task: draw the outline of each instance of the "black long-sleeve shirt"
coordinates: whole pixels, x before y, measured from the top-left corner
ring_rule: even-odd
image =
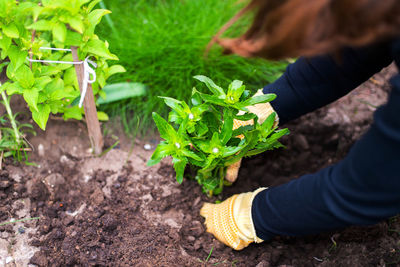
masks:
[[[308,174],[283,185],[270,188],[261,192],[255,197],[252,207],[252,215],[257,235],[262,239],[267,240],[276,235],[287,235],[294,236],[312,234],[353,225],[367,225],[376,223],[381,220],[400,213],[400,75],[398,74],[391,79],[392,89],[387,103],[379,108],[374,114],[374,121],[367,133],[354,145],[346,157],[338,163],[323,169],[313,174]],[[278,115],[282,124],[330,103],[346,94],[383,68],[387,66],[394,60],[400,69],[400,39],[357,49],[344,49],[342,55],[337,59],[331,56],[321,56],[309,59],[301,58],[287,68],[286,72],[275,82],[265,87],[263,93],[274,93],[279,96],[271,103]]]

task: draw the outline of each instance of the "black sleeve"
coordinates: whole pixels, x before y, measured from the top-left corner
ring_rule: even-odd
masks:
[[[357,49],[345,48],[340,55],[336,56],[329,55],[312,58],[300,58],[293,64],[289,65],[285,73],[276,81],[263,89],[263,93],[274,93],[278,96],[271,104],[279,116],[281,124],[297,118],[307,113],[315,110],[332,102],[345,95],[379,71],[390,64],[393,60],[391,52],[391,42],[385,42],[366,47]]]
[[[377,110],[374,115],[374,121],[367,133],[354,145],[347,156],[340,162],[315,173],[305,175],[288,183],[262,191],[255,197],[252,207],[252,216],[257,236],[265,240],[269,239],[275,235],[289,235],[293,236],[317,233],[352,225],[365,225],[377,223],[381,220],[400,213],[400,74],[391,79],[392,89],[388,102]],[[328,91],[329,97],[325,97],[323,92],[309,93],[315,90],[310,90],[300,87],[285,87],[283,91],[288,92],[283,98],[296,106],[287,105],[281,102],[278,109],[284,114],[286,120],[292,118],[287,111],[301,109],[294,117],[299,115],[329,101],[345,92],[339,85],[356,85],[356,81],[350,82],[351,77],[357,77],[357,83],[367,77],[365,71],[359,72],[359,68],[368,69],[372,75],[372,69],[378,70],[385,64],[381,63],[378,68],[376,63],[373,68],[359,65],[356,71],[358,75],[345,74],[331,69],[330,73],[341,73],[337,81],[327,79],[321,89]],[[400,40],[387,50],[392,53],[398,67],[400,67]],[[310,61],[303,61],[292,66],[291,72],[299,75],[305,70],[295,70],[300,66],[307,65],[310,72]],[[311,73],[315,73],[320,81],[325,80],[319,70],[314,69]],[[289,92],[300,92],[302,97],[289,95]],[[301,77],[302,81],[310,81],[310,85],[315,84],[307,77]],[[386,54],[381,51],[375,53],[371,51],[373,55]],[[283,88],[277,86],[278,93]],[[288,77],[283,80],[289,81]]]

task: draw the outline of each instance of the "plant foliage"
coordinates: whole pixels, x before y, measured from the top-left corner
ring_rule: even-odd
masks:
[[[206,76],[199,75],[194,77],[206,85],[211,94],[202,93],[193,87],[190,103],[167,97],[161,97],[172,110],[169,114],[168,122],[155,112],[153,118],[161,136],[164,140],[157,147],[148,163],[150,166],[159,163],[164,157],[172,156],[177,181],[181,183],[185,174],[185,169],[188,164],[195,173],[195,178],[202,187],[204,192],[210,195],[222,192],[227,167],[243,158],[284,146],[277,139],[289,133],[288,129],[278,130],[276,125],[274,124],[276,113],[272,113],[263,123],[258,124],[258,117],[247,109],[248,106],[272,101],[276,97],[273,93],[259,96],[251,96],[242,81],[234,80],[226,90],[216,84]],[[234,119],[244,121],[253,120],[253,124],[233,130]]]
[[[93,92],[106,98],[105,93],[100,89],[106,85],[106,80],[113,74],[126,71],[119,65],[109,66],[106,60],[118,60],[116,56],[109,51],[107,42],[100,40],[94,32],[102,17],[111,12],[104,9],[94,9],[99,0],[34,0],[28,1],[0,0],[0,57],[3,62],[1,68],[5,67],[8,81],[0,87],[0,91],[6,91],[8,95],[18,94],[23,96],[30,109],[34,121],[44,130],[50,114],[62,113],[65,119],[81,119],[84,111],[76,105],[74,100],[80,97],[80,93],[75,70],[72,64],[59,64],[29,63],[28,58],[44,60],[73,61],[71,54],[63,51],[52,51],[40,49],[44,47],[63,48],[78,47],[79,58],[83,59],[89,56],[97,63],[96,75],[97,79],[93,86]]]

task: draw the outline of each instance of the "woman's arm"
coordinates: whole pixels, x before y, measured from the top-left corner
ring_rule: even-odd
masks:
[[[345,158],[340,162],[313,174],[305,175],[286,184],[262,191],[255,198],[252,205],[252,216],[257,235],[261,239],[269,239],[275,235],[302,235],[340,228],[350,225],[365,225],[377,223],[381,220],[400,213],[400,74],[391,79],[393,88],[387,104],[379,108],[374,115],[374,121],[369,130],[353,147]],[[309,110],[328,100],[345,92],[340,85],[348,84],[352,77],[359,77],[357,81],[361,81],[364,71],[357,75],[348,77],[338,70],[338,81],[331,80],[332,84],[324,82],[323,75],[320,76],[324,88],[329,88],[331,93],[329,98],[325,98],[321,91],[321,100],[313,96],[311,102],[303,90],[294,90],[301,92],[301,97],[285,96],[287,100],[308,105],[304,110]],[[389,50],[393,54],[399,67],[400,65],[400,41]],[[299,76],[304,70],[291,70]],[[290,107],[281,104],[281,109],[287,111]],[[367,67],[359,65],[357,69],[364,69]],[[335,94],[336,89],[341,92]],[[298,104],[293,108],[299,108]],[[289,81],[288,77],[284,79]]]
[[[263,89],[263,93],[276,93],[278,96],[271,104],[279,116],[281,125],[302,115],[315,110],[332,102],[345,95],[383,68],[387,66],[392,62],[393,58],[390,47],[392,42],[386,42],[358,49],[343,48],[342,54],[335,58],[332,56],[321,56],[309,59],[303,58],[298,59],[294,64],[289,65],[285,73],[276,81]]]

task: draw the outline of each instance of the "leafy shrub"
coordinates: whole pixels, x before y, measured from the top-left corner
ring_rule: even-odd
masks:
[[[97,79],[93,86],[93,92],[105,98],[101,88],[105,86],[106,80],[113,74],[125,71],[123,67],[118,65],[109,66],[106,60],[118,60],[116,56],[110,53],[107,42],[100,40],[95,33],[95,29],[102,17],[111,12],[103,9],[93,9],[100,0],[36,0],[28,1],[0,0],[0,56],[3,61],[1,68],[6,67],[6,73],[9,80],[0,87],[1,91],[6,91],[8,95],[18,94],[23,96],[30,109],[34,121],[44,130],[50,114],[62,113],[64,118],[82,119],[83,109],[77,106],[74,100],[79,99],[80,93],[75,70],[72,64],[55,64],[29,63],[28,58],[62,61],[73,61],[71,54],[64,51],[52,51],[40,49],[43,47],[66,48],[73,46],[78,47],[79,58],[83,59],[89,56],[94,58],[97,64],[96,74]]]
[[[262,124],[258,124],[258,117],[247,109],[248,106],[271,101],[276,97],[273,93],[252,97],[250,91],[246,90],[242,81],[234,80],[226,90],[217,85],[210,79],[204,76],[195,76],[195,78],[205,84],[212,94],[201,93],[197,89],[193,88],[190,105],[183,101],[167,97],[161,97],[172,110],[169,114],[168,122],[155,112],[153,118],[161,136],[164,140],[157,147],[148,163],[149,166],[159,163],[164,157],[172,156],[177,181],[181,184],[187,164],[195,174],[194,177],[202,187],[204,192],[210,195],[221,193],[224,185],[228,183],[224,179],[228,167],[242,158],[254,155],[283,146],[277,139],[289,133],[288,129],[278,130],[274,124],[276,113],[272,113]],[[244,121],[253,120],[253,124],[233,130],[234,119]]]

